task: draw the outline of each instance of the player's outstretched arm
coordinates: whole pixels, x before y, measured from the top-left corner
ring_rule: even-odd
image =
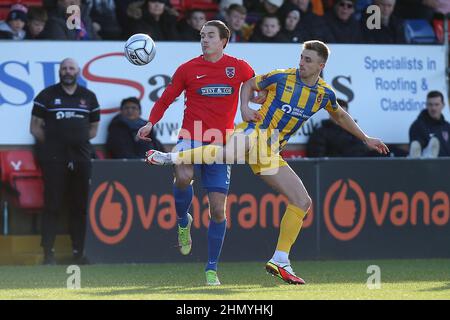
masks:
[[[153,126],[154,125],[150,122],[148,122],[148,123],[140,128],[137,133],[136,138],[139,139],[146,141],[151,141],[153,140],[149,137]]]
[[[361,140],[367,145],[370,149],[375,150],[381,154],[389,154],[389,149],[380,139],[367,136],[349,114],[343,109],[339,106],[337,111],[333,112],[329,111],[330,116],[343,128],[348,131]]]
[[[256,85],[255,76],[245,82],[241,87],[240,98],[241,103],[240,107],[242,119],[247,122],[263,120],[261,116],[257,111],[250,108],[249,103],[253,97],[254,91],[258,89]]]

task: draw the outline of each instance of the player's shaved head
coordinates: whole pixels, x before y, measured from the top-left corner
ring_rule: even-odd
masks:
[[[312,41],[308,41],[304,42],[303,47],[304,50],[311,50],[317,52],[318,56],[323,59],[323,62],[326,63],[328,59],[330,52],[330,50],[326,44],[321,41],[317,40],[310,40]]]
[[[77,62],[77,61],[72,58],[65,58],[65,59],[61,61],[60,68],[60,70],[64,67],[68,66],[75,67],[78,72],[80,68]]]
[[[68,86],[77,84],[76,83],[77,79],[79,75],[80,69],[78,63],[72,58],[66,58],[60,63],[59,74],[61,83]]]

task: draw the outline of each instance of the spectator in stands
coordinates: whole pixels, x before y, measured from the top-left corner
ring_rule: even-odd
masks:
[[[130,35],[137,33],[145,33],[151,36],[156,41],[180,40],[176,25],[177,20],[176,16],[169,12],[166,7],[169,0],[146,0],[142,8],[142,17],[138,20],[132,21],[130,27]]]
[[[409,130],[410,150],[409,156],[413,158],[424,157],[434,158],[435,157],[450,156],[450,123],[446,121],[442,113],[444,106],[444,97],[442,93],[438,91],[431,91],[427,94],[426,105],[426,109],[421,112],[416,120],[414,121]]]
[[[70,196],[69,213],[70,211],[69,228],[72,243],[74,264],[81,264],[87,263],[84,253],[84,247],[88,198],[91,173],[91,155],[92,147],[89,140],[96,136],[100,115],[100,109],[95,93],[77,84],[80,69],[76,61],[70,58],[66,58],[61,62],[59,72],[60,82],[44,89],[35,97],[30,126],[30,131],[40,145],[40,163],[42,164],[44,184],[44,211],[42,217],[42,238],[41,243],[44,253],[44,264],[55,264],[54,251],[54,245],[57,229],[57,218],[60,211],[66,194]]]
[[[120,108],[120,113],[113,118],[108,128],[108,133],[106,147],[109,154],[112,158],[144,158],[147,150],[154,149],[164,151],[164,148],[160,141],[155,137],[154,129],[151,133],[150,137],[152,141],[148,142],[140,139],[136,139],[136,135],[140,127],[144,126],[147,122],[140,117],[141,113],[141,106],[139,100],[133,96],[122,100]]]
[[[88,7],[81,4],[81,0],[58,0],[56,8],[49,12],[49,18],[42,33],[42,37],[46,39],[59,40],[95,40],[99,39],[98,35],[96,34],[90,17],[89,16]],[[78,5],[80,8],[80,20],[81,20],[79,28],[75,27],[71,29],[67,27],[67,20],[70,15],[66,13],[67,8],[72,5]]]
[[[450,13],[450,0],[398,0],[395,10],[396,15],[404,19],[425,19],[431,22],[434,17],[438,14],[446,14]]]
[[[272,43],[289,42],[286,36],[280,32],[281,28],[280,22],[278,16],[273,14],[269,14],[264,16],[261,22],[260,27],[256,29],[250,38],[249,42],[259,42]]]
[[[180,30],[181,40],[186,41],[193,41],[197,42],[200,41],[200,31],[202,27],[206,21],[206,16],[205,12],[199,9],[193,9],[186,14],[186,18],[185,22],[180,25]]]
[[[284,21],[288,13],[295,9],[300,12],[300,19],[299,23],[297,27],[301,31],[304,36],[305,40],[317,39],[325,42],[329,42],[332,38],[329,31],[325,21],[323,17],[314,12],[322,12],[323,16],[323,10],[314,10],[314,3],[309,0],[286,0],[278,12]]]
[[[247,8],[244,5],[244,1],[242,0],[220,0],[219,3],[219,10],[215,18],[215,19],[220,20],[224,22],[226,22],[226,20],[227,12],[230,7],[231,6],[236,4],[242,6],[246,9],[246,13],[247,12]]]
[[[327,24],[330,35],[329,42],[336,43],[361,43],[363,39],[360,24],[354,17],[355,7],[355,0],[338,0],[335,4],[333,10],[325,14],[325,20]]]
[[[390,44],[402,44],[406,43],[404,25],[404,21],[393,14],[396,2],[396,0],[374,0],[374,4],[380,7],[381,11],[381,29],[371,29],[367,28],[366,24],[367,18],[367,14],[363,14],[362,25],[363,35],[365,43]]]
[[[145,0],[115,0],[116,12],[116,16],[120,27],[122,31],[122,38],[126,38],[129,34],[130,24],[135,20],[139,20],[142,16],[142,6]]]
[[[4,31],[6,33],[5,37],[14,40],[23,40],[26,35],[25,29],[27,21],[27,14],[28,10],[24,5],[19,4],[12,5],[7,17],[6,21],[0,23],[0,31]]]
[[[248,9],[247,19],[247,23],[251,25],[255,25],[257,30],[259,28],[258,24],[260,24],[263,18],[268,15],[279,15],[279,10],[282,5],[284,0],[262,0],[257,2],[257,5],[252,6],[252,10]]]
[[[228,7],[226,12],[225,19],[226,24],[231,32],[230,38],[229,42],[247,42],[249,34],[252,30],[249,32],[249,27],[245,22],[247,14],[247,10],[244,6],[237,4],[233,4]]]
[[[121,38],[122,32],[120,25],[116,16],[116,1],[112,0],[85,0],[86,4],[90,13],[90,16],[93,22],[94,26],[97,26],[97,31],[99,35],[102,39],[109,40],[116,40]]]
[[[300,10],[294,9],[287,13],[287,14],[283,21],[284,21],[283,29],[282,29],[281,33],[288,38],[289,42],[302,43],[307,40],[307,36],[303,29],[299,28],[300,16]]]
[[[363,142],[347,131],[339,126],[332,118],[322,121],[322,126],[314,131],[308,140],[306,152],[308,157],[364,157],[378,154],[369,150]],[[338,103],[344,110],[348,112],[348,105],[346,101],[337,98]]]
[[[42,39],[42,33],[45,27],[48,17],[47,13],[45,9],[41,7],[31,7],[28,12],[28,19],[26,35],[26,39],[32,40],[33,39]]]
[[[0,30],[0,39],[11,39],[11,41],[13,37],[12,33],[11,33],[7,31]]]

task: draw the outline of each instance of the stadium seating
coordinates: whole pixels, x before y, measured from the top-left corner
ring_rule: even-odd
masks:
[[[443,43],[444,41],[444,23],[442,19],[434,19],[433,22],[433,27],[437,38],[439,43]],[[450,20],[448,23],[448,29],[450,30]],[[450,31],[448,36],[450,42]]]
[[[297,159],[301,158],[306,157],[306,150],[284,150],[280,153],[282,157],[287,160]]]
[[[367,7],[373,4],[373,0],[357,0],[355,4],[355,18],[359,21],[364,14],[364,10],[365,11]]]
[[[0,0],[0,21],[5,20],[9,12],[10,8],[13,4],[20,3],[28,7],[33,6],[42,6],[43,2],[42,0]]]
[[[416,44],[431,44],[436,43],[436,37],[434,33],[433,28],[427,20],[419,19],[413,19],[409,20],[405,20],[405,36],[407,43]]]
[[[219,9],[218,3],[213,0],[170,0],[171,5],[180,13],[180,18],[184,17],[187,11],[194,9],[199,9],[205,12],[207,20],[209,20],[215,17]]]
[[[43,193],[44,189],[41,170],[36,163],[33,153],[27,150],[14,150],[10,151],[4,151],[0,153],[1,180],[3,189],[7,189],[13,195],[8,199],[11,204],[19,208],[27,210],[31,213],[37,212],[44,207]]]

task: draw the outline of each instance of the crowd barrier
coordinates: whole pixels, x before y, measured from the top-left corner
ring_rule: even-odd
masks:
[[[291,259],[359,259],[404,258],[450,258],[450,218],[450,158],[423,160],[374,158],[370,159],[306,159],[289,163],[302,179],[313,201],[312,208],[306,217],[299,237],[291,252]],[[89,205],[86,248],[88,257],[97,263],[117,263],[206,261],[207,245],[208,205],[207,198],[198,178],[194,184],[195,195],[190,212],[194,218],[192,230],[193,246],[192,255],[182,257],[177,250],[176,215],[172,190],[173,176],[171,167],[150,167],[140,160],[104,160],[94,161],[92,184]],[[253,261],[266,260],[273,254],[278,235],[280,221],[288,200],[273,191],[258,177],[254,176],[247,165],[234,165],[232,169],[230,191],[227,203],[227,230],[221,261]]]
[[[154,103],[161,95],[179,65],[201,54],[200,43],[156,42],[157,52],[154,60],[146,66],[133,66],[124,58],[124,41],[63,42],[59,41],[0,41],[0,99],[0,145],[29,145],[35,142],[28,130],[34,98],[43,89],[58,82],[58,71],[60,60],[72,56],[81,66],[79,83],[96,93],[102,112],[97,136],[91,141],[95,144],[105,144],[108,125],[117,112],[121,100],[132,95],[141,99],[143,118],[147,118]],[[387,143],[400,144],[408,143],[408,129],[425,105],[426,95],[431,89],[446,92],[446,51],[443,45],[370,45],[330,44],[331,53],[322,77],[335,89],[337,97],[349,102],[350,113],[367,133],[380,138]],[[258,75],[275,69],[298,68],[301,44],[230,43],[226,49],[226,53],[247,60]],[[181,95],[167,111],[155,128],[158,137],[164,144],[175,144],[184,110],[184,100]],[[290,143],[306,143],[313,129],[320,125],[320,120],[329,117],[325,111],[320,111],[311,119],[290,139]],[[448,107],[444,109],[444,116],[450,119]],[[240,70],[235,70],[233,77],[240,77]],[[241,119],[239,111],[234,122],[239,123]]]

